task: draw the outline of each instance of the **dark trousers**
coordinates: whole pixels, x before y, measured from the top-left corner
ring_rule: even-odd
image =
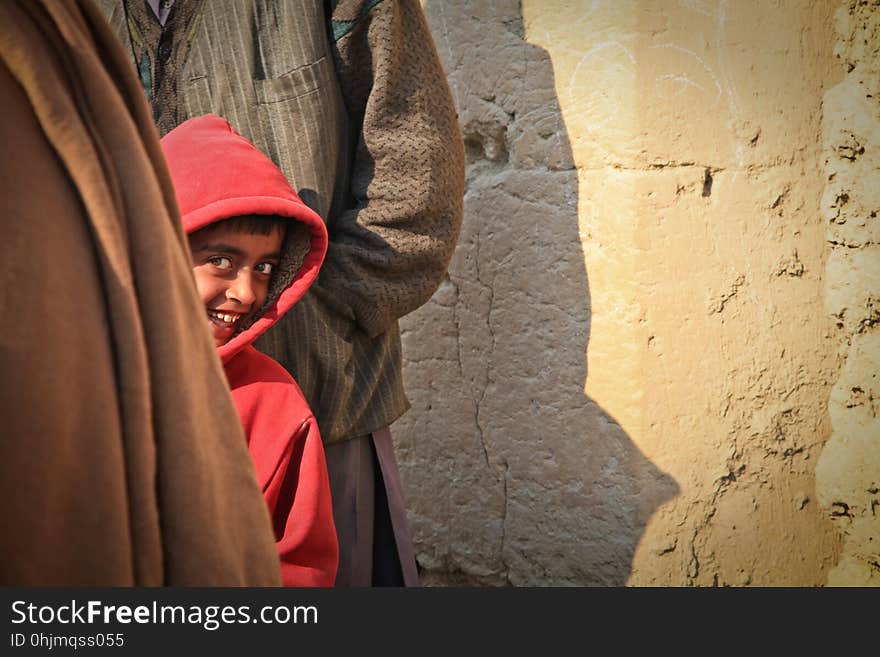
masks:
[[[338,587],[400,586],[418,586],[418,577],[411,535],[407,521],[398,466],[394,454],[390,430],[386,427],[370,434],[330,445],[325,448],[340,555],[336,583]]]

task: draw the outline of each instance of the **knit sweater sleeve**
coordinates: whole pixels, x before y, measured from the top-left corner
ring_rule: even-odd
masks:
[[[394,321],[425,303],[440,284],[450,260],[461,226],[464,179],[464,149],[452,96],[423,13],[418,0],[341,0],[331,9],[335,62],[346,108],[357,131],[350,184],[353,204],[342,212],[330,227],[331,241],[320,279],[320,286],[350,307],[359,326],[371,337],[385,332]]]

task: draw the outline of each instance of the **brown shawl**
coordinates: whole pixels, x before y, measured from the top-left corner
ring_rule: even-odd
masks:
[[[195,291],[185,239],[149,109],[130,63],[102,18],[87,0],[4,0],[0,5],[0,181],[4,202],[0,218],[0,299],[3,308],[0,324],[0,585],[277,585],[281,581],[272,530],[237,416]]]

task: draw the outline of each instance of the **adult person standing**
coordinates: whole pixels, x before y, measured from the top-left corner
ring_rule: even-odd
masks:
[[[461,225],[465,153],[451,94],[418,0],[248,0],[227,3],[186,0],[99,0],[100,6],[135,62],[161,134],[194,115],[217,113],[274,160],[301,196],[327,223],[331,243],[319,279],[302,301],[256,344],[283,365],[299,383],[316,416],[324,440],[340,549],[337,586],[416,585],[418,576],[389,425],[406,411],[398,319],[426,302],[444,277]]]
[[[88,0],[3,0],[0,4],[0,97],[2,101],[0,180],[2,186],[0,294],[5,311],[0,319],[0,519],[0,585],[11,586],[267,586],[282,583],[271,523],[254,472],[238,416],[208,333],[191,329],[205,324],[204,308],[197,294],[175,197],[148,106],[127,57],[101,15]]]

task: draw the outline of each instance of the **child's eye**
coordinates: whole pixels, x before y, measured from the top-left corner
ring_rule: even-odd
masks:
[[[230,258],[225,256],[215,256],[210,258],[209,258],[207,262],[219,269],[231,269],[232,265],[232,262]]]
[[[274,264],[267,262],[263,262],[258,264],[255,268],[256,271],[262,274],[267,275],[271,275],[274,269]]]

